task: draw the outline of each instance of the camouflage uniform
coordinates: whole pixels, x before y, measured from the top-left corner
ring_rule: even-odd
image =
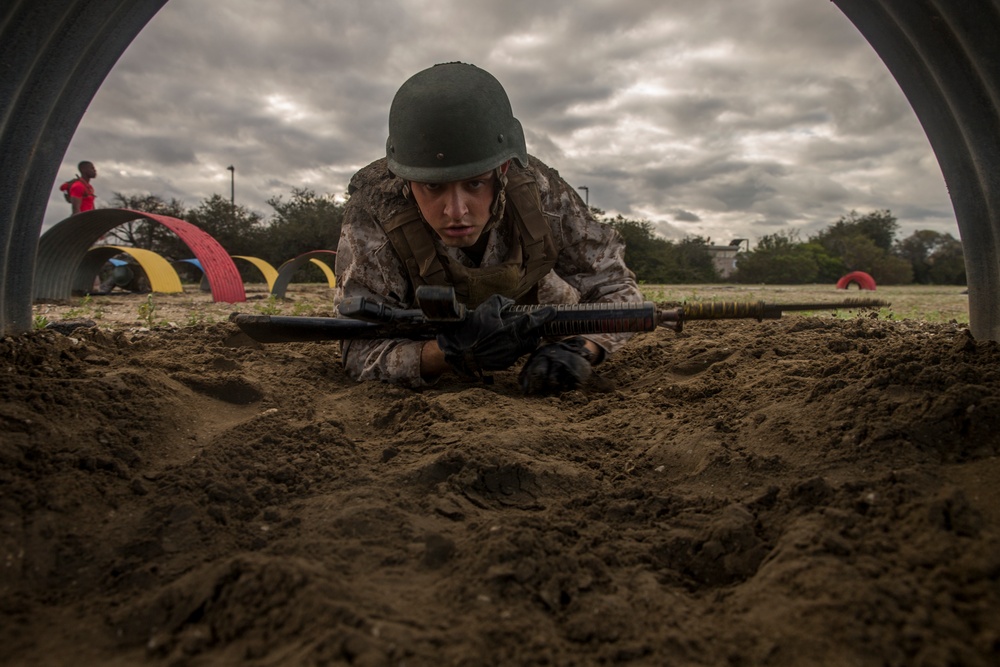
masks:
[[[616,230],[598,222],[589,214],[576,192],[556,172],[529,155],[529,167],[537,182],[543,211],[549,224],[558,253],[556,265],[539,284],[538,303],[556,303],[641,302],[642,298],[632,273],[624,264],[624,245]],[[352,179],[349,190],[351,197],[346,207],[337,255],[335,304],[349,296],[363,296],[373,298],[391,307],[415,308],[414,289],[407,271],[392,247],[382,226],[401,206],[404,182],[389,172],[383,158],[358,172]],[[377,379],[413,387],[430,385],[420,374],[420,355],[423,342],[404,339],[342,341],[342,359],[348,375],[359,380]],[[490,267],[502,263],[514,242],[511,226],[502,222],[486,232],[489,239],[480,267]],[[631,334],[588,335],[609,354],[622,346]],[[438,253],[465,266],[475,266],[462,249],[446,246],[434,239]],[[521,168],[512,163],[511,169]]]

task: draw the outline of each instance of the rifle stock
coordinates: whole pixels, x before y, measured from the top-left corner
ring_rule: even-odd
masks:
[[[450,287],[433,294],[419,287],[417,296],[422,308],[413,310],[391,309],[366,299],[345,299],[340,308],[342,317],[312,317],[233,314],[229,318],[248,336],[261,343],[302,342],[333,340],[404,338],[429,341],[445,328],[454,326],[465,317],[465,308],[456,302]],[[711,302],[691,303],[669,309],[659,309],[651,302],[634,303],[562,304],[552,305],[557,315],[544,326],[544,335],[553,337],[592,334],[607,334],[652,331],[661,326],[680,332],[686,321],[732,319],[779,319],[784,312],[794,311],[875,309],[888,306],[888,302],[872,299],[850,299],[832,303],[816,303],[768,304],[764,302]],[[526,313],[545,306],[511,306],[510,313]]]

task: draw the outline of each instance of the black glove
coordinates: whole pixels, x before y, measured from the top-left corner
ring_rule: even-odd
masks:
[[[523,367],[519,379],[523,393],[528,394],[554,393],[574,389],[590,378],[592,353],[586,348],[586,340],[578,336],[547,345],[535,351]]]
[[[536,349],[541,339],[543,325],[557,316],[553,307],[540,308],[527,314],[504,313],[515,301],[499,295],[492,295],[475,309],[464,321],[453,330],[437,335],[437,342],[447,361],[459,374],[467,377],[481,375],[482,371],[504,370],[510,367],[522,356]]]

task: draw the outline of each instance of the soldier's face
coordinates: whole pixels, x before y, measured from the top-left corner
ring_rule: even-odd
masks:
[[[473,246],[480,238],[490,216],[490,209],[494,196],[494,176],[491,171],[469,179],[439,184],[410,183],[411,191],[424,218],[447,246],[461,248]]]

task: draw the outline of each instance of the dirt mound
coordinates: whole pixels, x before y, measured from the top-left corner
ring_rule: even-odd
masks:
[[[422,393],[379,384],[355,384],[342,374],[336,344],[255,345],[228,323],[149,329],[41,331],[0,340],[0,592],[2,664],[502,665],[663,664],[992,665],[1000,649],[1000,460],[1000,347],[974,341],[963,326],[800,317],[765,323],[711,323],[636,336],[582,391],[529,400],[518,393],[515,371],[498,373],[490,386],[449,381]]]

